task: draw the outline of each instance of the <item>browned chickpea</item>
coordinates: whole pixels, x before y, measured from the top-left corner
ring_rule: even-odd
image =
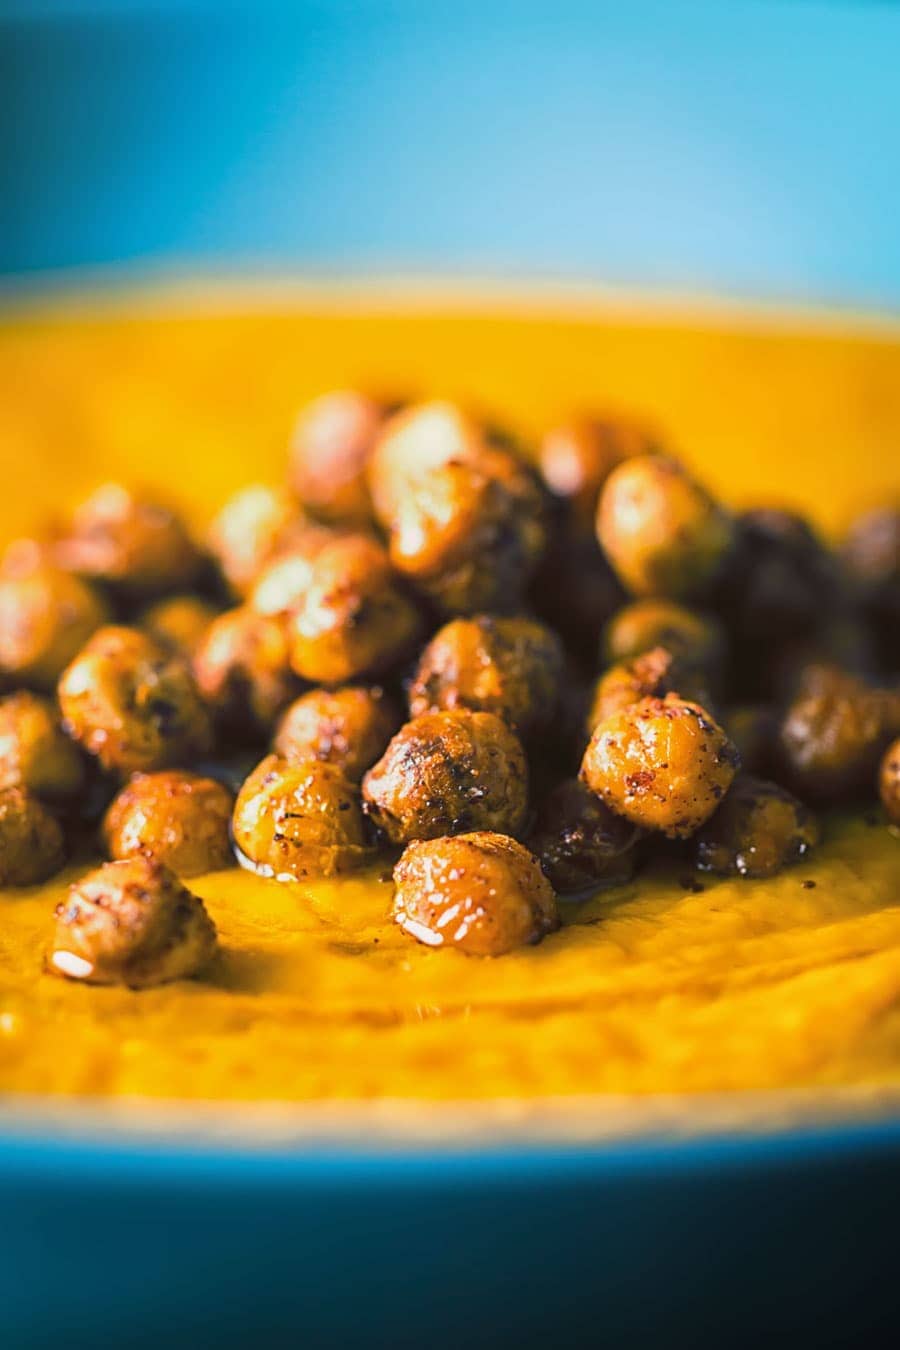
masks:
[[[633,876],[636,862],[636,846],[642,833],[635,825],[610,811],[603,801],[576,779],[567,779],[557,785],[541,806],[529,845],[540,860],[544,871],[558,892],[573,894],[627,881]]]
[[[720,613],[737,638],[749,648],[764,642],[768,653],[774,643],[786,638],[795,638],[815,626],[828,604],[833,605],[837,575],[834,563],[806,520],[794,513],[775,509],[759,509],[745,512],[737,518],[734,550],[717,584],[715,600]]]
[[[715,673],[721,665],[725,647],[724,635],[718,622],[710,616],[693,611],[673,602],[659,599],[648,599],[634,602],[621,608],[609,621],[601,635],[601,657],[606,664],[630,661],[654,647],[662,647],[686,659],[699,668]]]
[[[427,946],[452,946],[470,956],[500,956],[524,944],[533,944],[560,926],[556,897],[537,860],[525,847],[505,835],[485,831],[410,843],[394,869],[393,919],[404,931]]]
[[[311,584],[314,572],[314,561],[322,549],[340,537],[334,530],[321,526],[309,527],[301,543],[263,568],[249,591],[247,602],[256,612],[274,618],[286,619],[298,608]]]
[[[543,733],[557,721],[563,676],[564,654],[558,637],[542,624],[523,618],[480,617],[453,620],[438,631],[424,650],[408,695],[411,716],[459,707],[491,712],[506,719],[524,739]]]
[[[298,692],[298,682],[288,665],[288,644],[283,625],[275,619],[258,614],[247,606],[240,606],[217,617],[209,627],[193,655],[192,668],[199,692],[212,713],[214,724],[222,735],[245,743],[267,738],[280,714]]]
[[[109,616],[105,603],[88,584],[58,568],[42,565],[28,571],[0,578],[0,672],[14,680],[46,690],[54,688],[60,674],[93,633]]]
[[[670,692],[708,708],[713,707],[706,676],[686,658],[663,647],[656,647],[632,660],[612,666],[596,681],[588,717],[588,735],[603,720],[647,697],[661,698]]]
[[[734,705],[723,718],[723,726],[740,754],[742,769],[748,774],[765,777],[772,770],[775,762],[780,720],[778,711],[774,705],[764,704]]]
[[[61,869],[65,858],[64,839],[60,824],[35,795],[19,785],[0,790],[0,886],[13,887],[28,886],[44,881]]]
[[[135,772],[164,768],[208,750],[211,742],[209,718],[187,663],[138,630],[119,626],[109,626],[99,629],[63,674],[58,688],[65,728],[106,770],[125,776]]]
[[[56,542],[55,553],[60,565],[86,578],[107,583],[129,594],[158,592],[188,587],[198,572],[200,557],[182,521],[168,508],[155,501],[138,496],[119,484],[105,484],[75,511],[68,533]]]
[[[211,525],[208,534],[209,547],[233,593],[240,598],[246,595],[264,567],[302,542],[309,528],[309,523],[305,515],[288,493],[260,485],[254,485],[243,489],[227,502]]]
[[[372,517],[372,508],[366,477],[366,467],[383,420],[383,409],[377,402],[356,391],[336,391],[316,399],[302,411],[295,426],[291,447],[289,473],[291,487],[305,507],[324,520],[365,525]]]
[[[394,702],[380,687],[346,687],[338,690],[314,689],[303,695],[288,708],[280,721],[273,745],[278,755],[292,762],[314,759],[331,763],[340,769],[349,780],[357,782],[384,752],[391,738],[400,727],[402,719]]]
[[[749,878],[769,877],[805,857],[819,841],[819,827],[814,814],[792,795],[776,784],[740,774],[720,806],[694,837],[695,864],[699,869],[723,875],[737,875]]]
[[[184,887],[171,871],[154,859],[138,856],[102,865],[71,886],[68,898],[57,906],[55,931],[47,961],[51,973],[93,984],[120,984],[137,989],[192,976],[207,966],[216,951],[216,929],[201,900]]]
[[[177,595],[157,602],[144,611],[140,620],[140,626],[158,642],[185,656],[191,657],[219,612],[214,606],[197,596],[189,595]]]
[[[368,771],[363,781],[364,806],[369,816],[392,843],[399,844],[482,828],[515,834],[523,827],[527,807],[527,765],[520,741],[505,723],[492,713],[458,709],[425,714],[404,726],[391,741],[383,757]]]
[[[250,774],[238,794],[233,817],[233,838],[244,856],[261,874],[287,879],[336,875],[362,865],[372,856],[356,786],[349,781],[335,765],[317,760],[290,763],[271,754]]]
[[[189,877],[225,868],[234,861],[230,838],[230,824],[234,801],[233,795],[217,780],[181,771],[169,771],[134,775],[113,801],[103,820],[102,835],[107,853],[115,860],[141,854],[164,864],[179,876]]]
[[[805,800],[826,803],[872,794],[880,758],[894,731],[895,710],[885,692],[872,689],[860,680],[832,667],[810,667],[796,699],[789,705],[781,725],[778,746],[784,778]]]
[[[889,746],[882,759],[879,776],[879,788],[882,803],[890,821],[896,825],[900,825],[900,739],[897,739]]]
[[[84,764],[78,749],[62,730],[57,710],[48,700],[21,690],[0,700],[0,789],[18,786],[23,787],[43,798],[61,801],[77,796],[84,784]]]
[[[613,468],[625,459],[634,455],[652,453],[656,447],[654,438],[646,428],[633,421],[621,418],[579,417],[554,427],[544,437],[539,448],[539,463],[542,476],[549,490],[567,505],[570,523],[579,531],[593,533],[598,497],[602,487]]]
[[[383,674],[398,666],[412,650],[420,630],[420,615],[398,580],[382,547],[365,535],[341,537],[325,547],[315,558],[309,587],[288,620],[289,659],[296,674],[315,683],[337,684],[363,677]]]
[[[601,492],[597,516],[597,538],[626,588],[636,596],[660,596],[681,599],[704,592],[719,572],[733,542],[733,524],[728,516],[676,461],[657,455],[640,455],[627,460],[612,471]]]
[[[392,525],[399,506],[417,480],[452,462],[467,463],[478,459],[486,448],[487,440],[484,429],[455,405],[447,402],[434,401],[411,406],[397,413],[387,421],[377,439],[368,463],[369,488],[377,517],[386,528]]]
[[[597,725],[582,762],[581,778],[613,811],[643,828],[660,831],[673,838],[687,838],[707,820],[729,788],[739,765],[739,756],[722,729],[703,708],[670,694],[663,699],[646,698]]]

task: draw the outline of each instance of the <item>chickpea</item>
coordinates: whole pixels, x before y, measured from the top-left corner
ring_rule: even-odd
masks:
[[[434,401],[409,407],[397,413],[386,422],[373,448],[368,465],[368,484],[377,517],[385,527],[391,527],[401,503],[418,480],[451,463],[472,463],[483,454],[487,446],[487,439],[483,428],[453,403]]]
[[[634,422],[622,419],[579,417],[554,427],[543,438],[539,451],[539,463],[542,476],[549,490],[567,505],[570,524],[580,532],[592,534],[599,494],[612,469],[625,459],[635,455],[652,453],[655,448],[655,440],[647,430]]]
[[[335,765],[317,760],[289,763],[275,755],[267,756],[248,777],[238,794],[233,817],[233,837],[242,854],[263,874],[288,879],[335,875],[358,867],[372,857],[356,786],[349,781]]]
[[[845,542],[843,555],[855,593],[870,624],[884,664],[895,670],[900,669],[900,508],[886,506],[866,513],[853,524]]]
[[[500,618],[484,615],[468,619],[455,619],[440,629],[423,651],[409,694],[410,714],[414,718],[425,713],[460,707],[495,713],[506,720],[525,739],[546,732],[557,720],[563,677],[564,655],[558,636],[542,624],[523,618]]]
[[[191,657],[219,612],[215,606],[198,596],[184,594],[172,596],[156,602],[143,611],[139,621],[140,627],[159,643],[186,657]]]
[[[778,746],[784,778],[803,798],[816,802],[826,803],[871,794],[881,756],[892,735],[895,712],[888,697],[838,669],[820,666],[809,668],[800,690],[786,712],[781,725]]]
[[[592,536],[570,533],[559,527],[552,536],[538,569],[532,591],[532,599],[537,613],[563,636],[569,648],[591,670],[595,668],[597,635],[624,604],[625,594],[618,579]]]
[[[256,613],[247,606],[241,606],[216,617],[193,655],[192,670],[200,694],[212,714],[214,724],[222,735],[246,743],[267,738],[280,714],[298,692],[298,682],[289,667],[287,638],[282,623]]]
[[[772,769],[776,759],[776,750],[780,721],[778,710],[771,704],[748,704],[731,707],[723,719],[723,725],[730,739],[736,746],[740,756],[742,768],[747,774],[765,777]]]
[[[288,493],[260,485],[254,485],[243,489],[227,502],[211,525],[208,534],[209,547],[233,593],[241,599],[246,595],[264,567],[302,542],[309,528],[305,515]]]
[[[46,880],[63,866],[65,855],[63,831],[59,823],[35,795],[22,786],[11,786],[0,790],[0,886],[9,887],[29,886]]]
[[[28,571],[0,578],[0,674],[43,690],[53,689],[61,673],[94,632],[108,620],[108,610],[103,600],[86,582],[55,567],[42,565]]]
[[[888,747],[881,762],[879,778],[879,788],[882,803],[890,821],[895,825],[900,825],[900,737]]]
[[[662,647],[656,647],[632,660],[611,666],[595,684],[588,720],[588,735],[605,719],[648,697],[661,698],[670,692],[708,708],[713,705],[705,676],[685,658]]]
[[[573,894],[627,881],[633,876],[636,862],[636,846],[642,833],[634,824],[615,814],[577,779],[565,779],[551,792],[542,805],[529,844],[557,892]]]
[[[732,545],[734,526],[705,490],[691,478],[679,463],[659,455],[640,455],[627,460],[612,471],[601,492],[597,516],[597,538],[627,590],[637,596],[659,596],[681,599],[704,592],[716,576]]]
[[[582,762],[581,777],[591,791],[599,795],[612,810],[643,828],[656,830],[676,839],[690,836],[710,816],[730,786],[739,765],[739,756],[722,729],[702,707],[669,694],[663,699],[647,698],[601,722],[595,729]]]
[[[291,447],[289,472],[291,487],[305,507],[324,520],[361,525],[371,520],[372,509],[366,477],[366,467],[383,419],[383,409],[375,401],[356,391],[337,391],[318,398],[302,411],[296,424]]]
[[[51,973],[95,984],[120,984],[137,989],[193,976],[207,966],[216,950],[217,932],[200,899],[185,888],[171,871],[155,859],[139,856],[106,863],[71,885],[68,898],[56,907],[56,925],[47,964]]]
[[[420,632],[420,618],[417,609],[400,584],[382,547],[367,536],[353,535],[333,541],[315,557],[310,585],[288,620],[289,659],[296,674],[314,683],[335,684],[390,672],[408,656]]]
[[[84,765],[78,749],[62,730],[57,711],[49,701],[26,691],[19,691],[0,700],[0,790],[12,787],[24,787],[39,797],[59,801],[69,799],[79,794],[84,785]]]
[[[776,784],[740,774],[720,806],[694,837],[695,864],[699,869],[723,875],[737,875],[749,878],[769,877],[805,857],[819,841],[819,826],[813,813],[792,795]]]
[[[837,575],[834,564],[806,520],[790,512],[773,509],[748,510],[736,520],[736,544],[715,590],[717,607],[740,640],[750,648],[762,642],[769,653],[773,643],[808,632],[818,623],[827,603],[833,604]]]
[[[674,654],[688,659],[693,665],[713,673],[717,672],[722,663],[725,646],[724,633],[715,619],[670,601],[654,599],[636,601],[620,609],[609,621],[602,634],[601,653],[603,661],[608,664],[630,661],[654,647],[664,647]]]
[[[104,770],[126,776],[133,772],[165,768],[208,749],[211,742],[209,719],[187,663],[138,630],[119,626],[108,626],[98,630],[63,674],[58,688],[65,728],[98,761]]]
[[[102,828],[102,835],[107,853],[113,860],[143,855],[165,865],[179,876],[188,877],[223,869],[234,861],[229,830],[234,801],[233,795],[217,780],[181,771],[170,770],[149,774],[137,774],[123,787],[106,812]]]
[[[155,501],[137,496],[120,484],[105,484],[75,511],[68,534],[56,542],[55,553],[60,565],[88,579],[104,582],[128,594],[161,592],[189,586],[199,570],[200,557],[182,521],[171,510]]]
[[[334,764],[351,781],[358,782],[366,771],[381,757],[403,720],[394,702],[380,687],[346,687],[338,690],[314,689],[303,695],[288,708],[280,721],[274,742],[274,748],[278,755],[292,762],[314,759]]]
[[[311,526],[305,534],[301,543],[263,568],[249,591],[247,602],[256,612],[272,618],[286,619],[300,606],[313,580],[315,559],[325,546],[341,537],[332,529]]]
[[[394,870],[393,920],[407,933],[427,946],[452,946],[471,956],[500,956],[522,945],[535,943],[560,926],[556,897],[537,860],[525,847],[505,835],[484,831],[409,843]]]

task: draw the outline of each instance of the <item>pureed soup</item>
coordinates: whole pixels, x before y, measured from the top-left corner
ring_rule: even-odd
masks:
[[[798,849],[791,865],[758,880],[702,870],[692,844],[641,839],[639,865],[558,901],[561,929],[492,959],[416,940],[392,918],[392,865],[404,840],[325,877],[318,862],[288,882],[236,867],[184,878],[218,929],[218,951],[196,977],[142,988],[83,984],[44,973],[56,906],[103,855],[80,835],[75,858],[43,885],[4,890],[0,909],[0,1089],[25,1092],[254,1099],[543,1097],[556,1094],[645,1093],[824,1084],[894,1085],[900,1077],[900,848],[875,800],[856,807],[815,806],[823,842]],[[276,305],[236,294],[230,299],[177,296],[35,310],[8,318],[0,331],[0,438],[9,487],[0,502],[0,533],[9,541],[67,516],[99,484],[112,480],[181,504],[198,535],[236,489],[284,480],[287,440],[299,406],[326,388],[361,386],[398,401],[440,393],[489,411],[532,442],[581,408],[636,410],[670,452],[731,508],[770,502],[800,511],[835,536],[858,509],[897,501],[894,446],[900,433],[900,338],[890,332],[811,331],[786,325],[541,308],[365,302],[322,296]],[[275,681],[250,710],[261,722],[229,769],[239,782],[268,749],[267,718],[286,696]],[[549,789],[552,751],[530,746],[533,798]],[[438,620],[415,638],[411,669]],[[340,684],[343,669],[331,666],[318,678]],[[204,798],[204,820],[227,808]],[[432,691],[445,667],[417,686]],[[117,619],[130,607],[116,592]],[[360,509],[350,491],[341,510]]]

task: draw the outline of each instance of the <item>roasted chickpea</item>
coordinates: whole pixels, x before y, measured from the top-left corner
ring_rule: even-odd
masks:
[[[827,603],[833,605],[837,576],[834,563],[804,518],[783,510],[761,509],[746,512],[737,518],[735,547],[717,584],[715,602],[721,614],[740,641],[749,648],[762,642],[769,653],[774,643],[808,632],[818,623]]]
[[[61,566],[86,578],[106,583],[128,594],[143,594],[189,587],[199,570],[200,557],[182,521],[168,508],[155,501],[138,496],[119,484],[105,484],[75,511],[68,533],[56,542],[55,554]]]
[[[22,786],[13,786],[0,790],[0,886],[11,887],[29,886],[44,881],[61,869],[65,858],[64,839],[60,824],[35,795]]]
[[[576,779],[567,779],[557,785],[541,806],[529,846],[538,857],[545,872],[557,892],[573,894],[626,881],[633,877],[636,861],[636,846],[642,833],[635,825],[610,811],[603,801]]]
[[[879,788],[882,803],[890,821],[896,825],[900,825],[900,739],[897,739],[889,746],[882,759],[879,777]]]
[[[737,875],[750,878],[769,877],[805,857],[819,841],[819,828],[814,814],[792,795],[776,784],[742,774],[737,778],[720,806],[694,837],[695,864],[699,869],[723,875]]]
[[[315,683],[336,684],[368,676],[377,676],[397,667],[409,654],[421,630],[418,611],[398,580],[382,547],[373,540],[360,534],[337,539],[326,547],[315,558],[309,587],[287,621],[290,662],[296,674]]]
[[[107,853],[115,860],[141,854],[167,866],[179,876],[189,877],[225,868],[234,861],[230,838],[230,824],[234,801],[233,795],[220,783],[213,779],[181,771],[165,771],[156,773],[135,775],[116,796],[105,815],[101,832]]]
[[[275,619],[260,615],[247,606],[241,606],[216,617],[193,655],[192,669],[200,694],[212,713],[214,723],[222,735],[244,743],[267,738],[280,714],[298,692],[298,682],[288,665],[288,644],[283,625]]]
[[[728,516],[676,461],[657,455],[640,455],[627,460],[612,471],[601,492],[597,516],[597,538],[625,587],[636,596],[660,596],[681,599],[705,592],[720,570],[733,542],[733,524]]]
[[[656,647],[632,660],[611,666],[595,683],[588,719],[588,735],[604,719],[629,707],[647,697],[661,698],[670,692],[708,708],[713,707],[706,676],[686,658],[663,647]]]
[[[394,869],[393,919],[407,933],[428,946],[452,946],[471,956],[500,956],[520,946],[535,943],[560,925],[555,895],[536,858],[522,845],[502,834],[480,831],[456,836],[417,841],[409,844]]]
[[[214,606],[197,596],[189,595],[178,595],[157,602],[144,611],[140,619],[140,626],[158,642],[185,656],[191,657],[219,612]]]
[[[770,704],[750,704],[731,707],[723,718],[723,725],[730,739],[735,745],[739,753],[743,771],[749,774],[763,777],[771,772],[776,761],[776,751],[780,722],[779,712],[775,706]]]
[[[452,462],[471,463],[482,455],[487,445],[485,430],[453,403],[433,401],[405,408],[389,419],[377,438],[368,463],[368,484],[377,517],[386,528],[392,525],[399,506],[418,480]]]
[[[0,672],[19,682],[45,690],[53,689],[62,671],[90,637],[109,618],[106,604],[93,589],[79,578],[54,567],[40,565],[30,570],[0,578]]]
[[[652,648],[662,647],[679,656],[687,659],[696,667],[714,673],[718,671],[723,659],[725,640],[721,627],[715,619],[666,600],[648,599],[634,602],[621,608],[607,623],[601,638],[601,655],[605,664],[631,661]]]
[[[826,803],[872,794],[879,760],[894,731],[895,708],[884,692],[872,689],[860,680],[832,667],[809,667],[799,693],[787,710],[781,725],[778,746],[784,778],[805,800]]]
[[[708,819],[730,786],[739,765],[739,754],[722,729],[703,708],[670,694],[663,699],[646,698],[596,726],[582,763],[581,780],[614,811],[637,825],[676,838],[688,837]]]
[[[233,593],[241,599],[246,595],[264,567],[302,542],[309,528],[309,523],[305,515],[288,493],[260,485],[254,485],[241,490],[227,502],[211,525],[208,534],[209,547]]]
[[[394,736],[382,758],[368,771],[363,781],[364,805],[369,816],[393,844],[484,828],[514,834],[522,828],[527,810],[527,765],[520,741],[505,723],[493,713],[458,709],[422,715],[406,725]]]
[[[316,399],[302,411],[295,426],[291,447],[289,473],[291,487],[305,507],[324,520],[365,525],[372,517],[372,508],[366,477],[367,464],[383,420],[383,409],[377,402],[356,391],[336,391]]]
[[[281,719],[273,744],[278,755],[292,762],[314,759],[333,764],[355,783],[383,754],[391,738],[400,727],[402,719],[394,702],[380,687],[346,687],[338,690],[314,689],[303,695],[290,706]]]
[[[599,493],[613,468],[623,460],[634,455],[653,453],[656,440],[647,429],[636,422],[621,418],[579,417],[554,427],[544,436],[539,449],[539,463],[542,476],[549,490],[566,504],[569,521],[580,532],[593,533]]]
[[[262,874],[287,879],[300,879],[310,876],[330,876],[357,868],[371,856],[357,785],[352,784],[335,765],[314,759],[290,763],[271,754],[249,775],[238,795],[233,817],[233,838],[244,857]]]
[[[414,718],[426,713],[459,707],[496,713],[510,723],[525,740],[545,731],[557,721],[563,676],[564,654],[558,637],[542,624],[523,618],[501,618],[482,615],[471,619],[455,619],[441,628],[424,650],[409,692],[410,714]]]
[[[315,559],[324,548],[340,537],[335,530],[322,526],[311,526],[305,533],[301,543],[294,545],[291,550],[268,564],[261,570],[248,595],[248,603],[256,612],[275,618],[286,619],[301,604],[312,582]]]
[[[216,930],[200,899],[185,888],[171,871],[155,859],[137,856],[99,866],[71,886],[68,898],[57,906],[55,931],[47,962],[50,972],[94,984],[121,984],[137,989],[192,976],[207,966],[216,949]]]
[[[592,536],[568,532],[564,527],[558,527],[552,535],[535,577],[531,595],[536,612],[564,637],[567,645],[585,666],[593,670],[596,663],[597,635],[621,608],[625,600],[624,590]]]
[[[207,750],[211,743],[209,718],[187,663],[138,630],[119,626],[108,626],[98,630],[63,674],[58,688],[65,729],[107,770],[124,776],[134,772],[164,768]]]
[[[0,700],[0,789],[20,786],[48,800],[63,801],[77,795],[83,787],[85,776],[82,757],[71,739],[63,732],[56,709],[48,700],[21,690]]]

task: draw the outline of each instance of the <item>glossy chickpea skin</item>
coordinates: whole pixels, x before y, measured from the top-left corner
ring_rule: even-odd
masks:
[[[46,880],[60,870],[65,860],[64,838],[60,824],[35,795],[20,785],[0,789],[0,886],[9,887],[29,886]]]
[[[808,667],[798,693],[786,711],[779,731],[778,752],[783,779],[803,798],[816,803],[838,802],[873,794],[879,760],[896,729],[897,699],[838,669],[825,666]]]
[[[108,626],[98,630],[62,675],[59,686],[60,704],[66,730],[106,771],[126,776],[134,772],[162,769],[210,749],[211,739],[209,717],[187,663],[138,630],[119,626]]]
[[[191,657],[220,611],[197,595],[176,595],[157,602],[144,611],[140,619],[140,627],[150,634],[156,641],[185,656]]]
[[[50,701],[26,691],[19,691],[0,700],[0,789],[19,786],[51,801],[63,802],[77,795],[84,785],[84,765],[80,752],[61,727],[57,710]]]
[[[301,696],[286,710],[279,724],[273,744],[275,753],[292,762],[314,759],[333,764],[351,781],[358,782],[366,771],[381,757],[392,737],[400,727],[402,719],[396,703],[379,687],[352,686],[335,690],[315,689]]]
[[[182,771],[171,771],[134,775],[113,801],[103,820],[102,835],[106,851],[113,860],[143,855],[167,866],[178,876],[189,877],[225,868],[234,861],[230,838],[230,824],[234,802],[232,794],[217,780]]]
[[[529,844],[556,891],[565,894],[577,894],[591,889],[625,882],[633,876],[636,864],[636,846],[643,834],[635,825],[610,811],[603,801],[576,779],[567,779],[558,785],[542,803]]]
[[[722,875],[736,875],[749,878],[769,877],[804,858],[819,841],[819,828],[815,816],[804,804],[776,784],[741,774],[711,818],[702,826],[693,839],[695,863],[699,869]]]
[[[625,459],[637,454],[651,453],[655,448],[655,439],[647,429],[632,420],[622,418],[578,417],[553,427],[542,439],[539,449],[539,465],[543,479],[551,493],[566,504],[568,521],[578,531],[592,534],[599,494],[612,469]]]
[[[524,618],[484,616],[454,620],[442,627],[423,650],[409,693],[410,715],[414,718],[426,713],[461,707],[500,715],[526,740],[545,732],[556,722],[561,696],[565,655],[558,637],[543,624]]]
[[[386,529],[391,527],[400,504],[419,479],[451,463],[473,463],[483,454],[487,444],[486,434],[476,421],[455,404],[436,400],[411,406],[397,413],[384,424],[373,448],[368,464],[368,484],[376,515]]]
[[[671,693],[708,708],[713,706],[706,677],[685,658],[675,654],[663,647],[656,647],[632,660],[611,666],[595,684],[588,718],[588,735],[604,719],[626,709],[646,697],[662,698]]]
[[[298,682],[288,664],[288,644],[283,625],[275,619],[258,614],[247,606],[240,606],[217,617],[209,626],[193,655],[191,666],[200,695],[211,712],[214,724],[221,734],[240,743],[251,743],[269,737],[278,717],[298,692]]]
[[[358,525],[367,523],[373,514],[366,473],[369,459],[384,416],[382,407],[374,400],[357,391],[335,391],[316,399],[301,412],[295,426],[290,450],[289,479],[293,491],[308,510],[323,520]]]
[[[663,699],[646,698],[600,723],[594,731],[583,760],[580,778],[610,809],[642,828],[659,831],[673,838],[687,838],[707,820],[730,787],[739,766],[739,754],[722,729],[704,708],[671,694]]]
[[[385,674],[400,665],[413,649],[421,627],[420,613],[394,572],[382,546],[364,535],[350,535],[330,543],[315,558],[308,588],[287,621],[290,663],[298,675],[316,684],[339,684],[357,679]]]
[[[304,513],[288,493],[262,485],[251,485],[236,493],[223,507],[210,526],[207,537],[210,550],[233,594],[239,598],[245,597],[264,567],[303,542],[310,525]]]
[[[128,594],[144,594],[185,588],[191,584],[200,567],[200,557],[182,521],[172,510],[156,501],[137,495],[120,484],[105,484],[75,511],[68,533],[57,542],[55,553],[62,566],[84,577],[105,583]]]
[[[879,791],[882,803],[889,819],[892,824],[900,826],[900,738],[890,745],[882,758],[879,775]]]
[[[172,871],[154,859],[139,856],[104,864],[72,885],[67,899],[57,906],[55,930],[46,964],[52,973],[93,984],[120,984],[137,989],[186,978],[199,973],[210,961],[216,950],[217,932],[200,899],[184,887]]]
[[[525,847],[505,835],[485,831],[410,843],[394,869],[393,919],[405,932],[427,946],[450,946],[472,956],[500,956],[521,946],[535,943],[560,925],[556,897],[537,860]]]
[[[459,709],[426,714],[406,724],[393,738],[381,759],[368,771],[362,783],[366,813],[392,844],[482,829],[517,834],[524,823],[527,806],[527,766],[521,743],[505,722],[492,713]]]
[[[352,784],[335,765],[313,759],[291,763],[271,754],[249,775],[238,794],[233,817],[233,837],[244,858],[263,874],[285,879],[336,875],[359,867],[372,856],[356,785]]]
[[[110,617],[106,604],[90,585],[56,567],[41,564],[28,570],[0,577],[0,673],[17,682],[45,690],[52,690],[64,669],[91,636]]]
[[[598,505],[597,538],[627,590],[636,596],[658,596],[680,599],[703,593],[720,571],[734,541],[732,520],[678,462],[659,455],[640,455],[626,461],[612,471],[603,488]]]
[[[607,622],[601,637],[601,657],[606,665],[633,660],[652,648],[663,647],[701,669],[714,673],[718,671],[722,663],[725,645],[724,633],[718,622],[710,616],[664,599],[643,599],[624,606]]]

